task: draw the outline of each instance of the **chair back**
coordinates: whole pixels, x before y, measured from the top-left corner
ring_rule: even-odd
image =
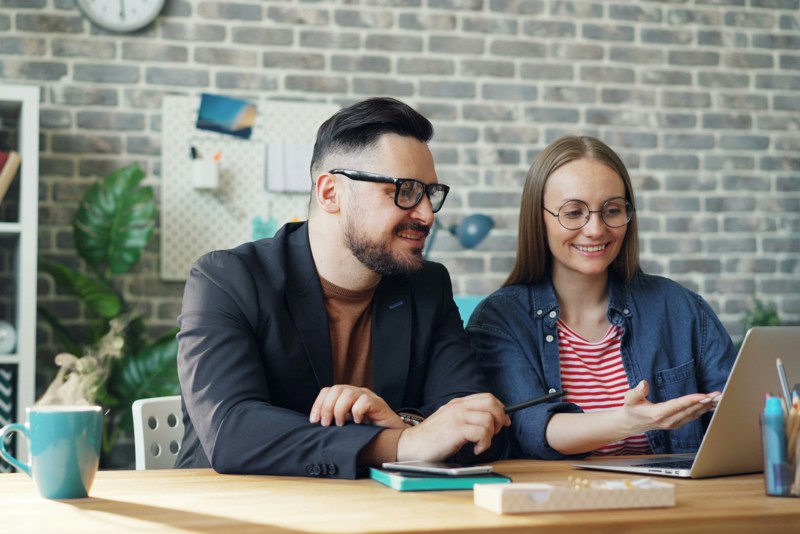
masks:
[[[135,400],[132,406],[135,450],[135,465],[137,470],[154,469],[172,469],[175,464],[184,432],[181,409],[181,395],[161,397]]]

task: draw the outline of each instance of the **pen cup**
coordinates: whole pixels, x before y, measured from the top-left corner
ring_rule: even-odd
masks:
[[[790,440],[784,430],[780,430],[777,425],[770,421],[768,416],[761,414],[759,418],[762,440],[765,492],[767,496],[800,497],[800,471],[796,470],[799,463],[795,455],[788,453],[789,445],[796,446],[795,440]],[[779,421],[782,426],[783,421]]]
[[[213,159],[203,159],[199,158],[192,160],[192,185],[194,189],[212,190],[217,188],[219,184],[219,163]]]

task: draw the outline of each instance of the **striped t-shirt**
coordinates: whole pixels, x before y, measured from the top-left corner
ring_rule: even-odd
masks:
[[[614,409],[624,405],[624,397],[629,388],[628,379],[621,358],[621,329],[613,324],[601,341],[590,342],[569,328],[564,322],[559,319],[557,325],[559,336],[560,368],[563,388],[567,391],[563,401],[575,403],[587,413]],[[651,450],[645,434],[637,434],[599,448],[591,454],[600,456],[617,455],[650,454]]]

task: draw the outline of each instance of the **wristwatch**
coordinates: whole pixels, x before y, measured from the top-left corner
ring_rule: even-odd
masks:
[[[398,416],[400,417],[403,422],[411,426],[416,426],[424,421],[424,417],[413,413],[405,412],[398,412]]]

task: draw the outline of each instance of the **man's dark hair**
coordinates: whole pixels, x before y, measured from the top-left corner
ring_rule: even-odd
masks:
[[[321,125],[318,131],[310,167],[313,181],[315,178],[315,166],[333,152],[350,152],[367,149],[374,145],[382,135],[389,133],[407,137],[412,137],[426,143],[433,137],[433,127],[429,120],[406,104],[393,98],[385,97],[375,97],[361,101],[339,111]],[[330,169],[316,169],[320,173]]]

